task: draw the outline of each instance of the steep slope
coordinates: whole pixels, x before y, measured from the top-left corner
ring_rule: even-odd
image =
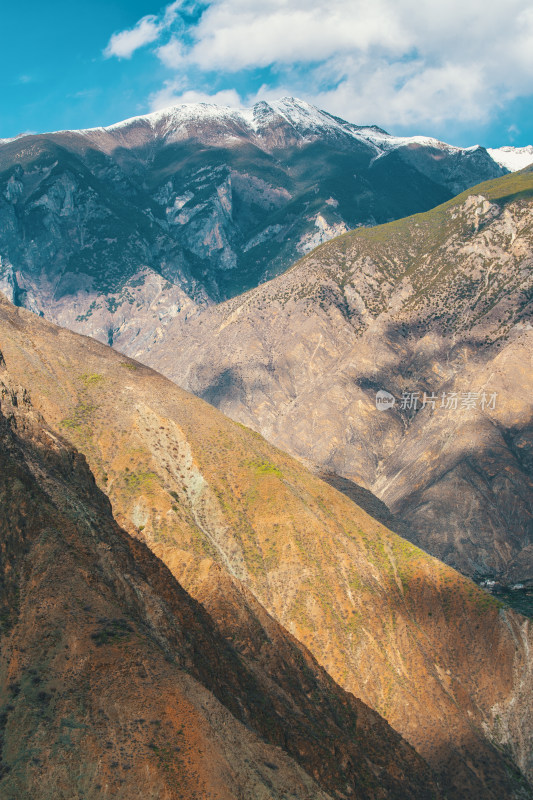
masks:
[[[125,347],[133,337],[143,341],[174,317],[185,318],[206,303],[233,296],[282,272],[304,253],[326,240],[353,227],[389,221],[437,205],[468,186],[505,172],[482,147],[459,149],[428,138],[397,139],[376,128],[360,128],[291,98],[241,111],[208,105],[180,106],[105,128],[27,136],[0,144],[0,287],[15,302],[76,330]]]
[[[24,389],[11,386],[4,368],[0,388],[0,544],[2,551],[0,670],[0,795],[7,800],[148,797],[215,799],[299,798],[306,800],[337,798],[438,798],[440,794],[426,764],[380,717],[333,683],[311,656],[227,575],[211,574],[209,588],[218,597],[220,627],[177,583],[150,551],[115,525],[107,498],[97,489],[84,459],[44,426]]]
[[[528,171],[479,186],[431,212],[377,228],[350,233],[320,247],[280,278],[212,310],[184,326],[172,325],[164,342],[149,343],[131,353],[296,455],[371,489],[410,530],[413,542],[469,575],[513,583],[533,581],[533,424],[531,400],[532,352],[531,297],[533,282],[533,172]],[[376,393],[383,389],[395,397],[395,407],[376,408]]]
[[[111,499],[115,518],[132,534],[144,539],[184,586],[248,656],[253,657],[257,647],[242,639],[238,598],[255,597],[272,617],[304,643],[335,680],[384,716],[437,771],[446,797],[456,800],[469,796],[524,798],[530,793],[515,767],[531,778],[532,682],[530,651],[532,632],[528,621],[510,612],[465,578],[388,531],[341,494],[248,429],[234,423],[152,371],[95,342],[57,328],[4,301],[0,303],[0,344],[7,373],[30,390],[34,403],[53,430],[65,436],[84,453],[98,481]],[[303,678],[299,678],[313,706],[318,698]]]

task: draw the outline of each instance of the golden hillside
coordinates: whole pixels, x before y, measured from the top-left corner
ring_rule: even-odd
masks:
[[[531,775],[531,666],[528,660],[531,632],[529,622],[500,605],[468,580],[387,530],[345,497],[258,436],[150,370],[100,344],[55,327],[2,301],[0,305],[0,346],[9,376],[28,389],[33,403],[53,430],[63,435],[84,454],[101,488],[109,495],[117,521],[129,532],[145,540],[185,587],[222,625],[227,609],[220,594],[213,591],[213,572],[221,569],[244,585],[271,615],[304,644],[337,682],[382,714],[436,770],[448,797],[528,797],[516,766]]]

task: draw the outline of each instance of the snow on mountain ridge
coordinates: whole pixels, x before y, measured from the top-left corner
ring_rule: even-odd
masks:
[[[494,161],[504,167],[512,171],[517,171],[533,164],[533,146],[529,145],[522,147],[505,146],[498,148],[488,148],[487,151]]]
[[[360,126],[337,117],[301,99],[287,96],[278,100],[260,101],[250,108],[222,106],[206,102],[178,104],[150,113],[129,118],[110,125],[71,131],[57,131],[62,134],[76,133],[87,138],[104,135],[108,138],[109,146],[113,149],[113,139],[136,127],[150,138],[154,136],[163,138],[170,142],[176,137],[180,138],[189,124],[220,123],[223,133],[228,139],[235,138],[235,129],[260,137],[275,120],[280,118],[290,125],[303,142],[321,135],[349,136],[374,150],[373,162],[393,151],[405,147],[428,147],[451,154],[472,152],[481,148],[480,144],[465,148],[451,145],[434,138],[420,135],[408,137],[396,136],[376,126]],[[509,146],[486,149],[495,163],[511,171],[519,170],[533,163],[533,145],[517,148]],[[14,141],[9,139],[0,139],[0,146]],[[230,128],[224,132],[224,125]]]
[[[376,152],[376,159],[396,149],[406,146],[424,146],[451,152],[466,152],[478,149],[479,145],[463,148],[448,144],[431,137],[422,136],[402,137],[392,135],[377,126],[360,126],[334,116],[301,99],[290,97],[284,97],[278,100],[260,102],[249,108],[238,108],[206,103],[193,103],[176,105],[148,114],[127,119],[104,128],[86,130],[81,132],[88,133],[97,130],[109,133],[118,132],[134,124],[144,123],[165,136],[170,134],[183,125],[191,122],[210,121],[231,122],[258,135],[277,115],[289,123],[303,139],[318,133],[330,133],[350,136],[374,148]]]
[[[262,101],[249,108],[230,107],[207,103],[186,103],[169,107],[144,115],[133,117],[105,127],[87,129],[79,132],[88,133],[95,131],[115,132],[138,123],[147,124],[155,130],[160,127],[166,132],[170,132],[171,128],[188,122],[212,120],[213,121],[232,121],[256,133],[269,121],[277,115],[294,126],[313,128],[317,130],[345,130],[353,125],[350,123],[337,121],[333,116],[297,98],[286,97],[270,102]]]

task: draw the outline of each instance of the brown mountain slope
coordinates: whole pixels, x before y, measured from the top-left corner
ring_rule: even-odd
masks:
[[[85,798],[156,798],[202,800],[247,800],[355,798],[440,798],[426,763],[376,714],[336,685],[309,654],[227,576],[211,574],[210,590],[221,597],[223,627],[218,627],[143,544],[131,538],[115,524],[107,498],[98,490],[83,458],[53,434],[34,411],[26,392],[0,381],[0,544],[1,548],[0,733],[0,796],[6,800],[71,800]]]
[[[222,565],[228,575],[241,581],[275,619],[303,642],[336,680],[382,714],[437,770],[448,797],[483,796],[492,800],[528,796],[510,765],[509,757],[526,774],[532,776],[531,629],[528,621],[506,610],[468,580],[385,529],[345,497],[251,431],[236,424],[154,372],[101,345],[51,325],[3,301],[0,305],[0,345],[7,374],[30,389],[34,403],[52,428],[69,438],[86,456],[98,480],[111,499],[115,516],[128,531],[141,536],[222,627],[233,613],[212,581]]]
[[[383,226],[349,233],[320,247],[279,278],[198,317],[128,354],[152,365],[184,387],[211,401],[228,415],[256,429],[270,441],[322,468],[360,483],[374,492],[413,533],[412,541],[470,576],[533,582],[533,441],[531,300],[533,288],[533,170],[483,184],[433,211]],[[376,410],[376,392],[381,388],[396,398],[394,409]]]

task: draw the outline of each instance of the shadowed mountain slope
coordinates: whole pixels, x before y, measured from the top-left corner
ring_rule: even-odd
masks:
[[[85,455],[97,481],[111,499],[115,518],[128,532],[144,540],[216,622],[240,652],[263,663],[264,653],[255,639],[243,637],[240,625],[252,612],[265,631],[271,626],[252,602],[253,596],[276,621],[302,642],[337,682],[376,710],[420,752],[438,774],[445,797],[455,800],[469,796],[526,798],[530,792],[516,768],[531,777],[531,630],[529,621],[504,608],[473,583],[385,529],[351,501],[245,427],[233,423],[211,407],[145,367],[96,342],[62,330],[4,301],[0,302],[0,347],[9,378],[29,389],[34,404],[54,432],[62,434]],[[309,686],[308,695],[314,706],[319,699]]]
[[[1,568],[0,597],[0,795],[7,800],[26,800],[136,797],[201,800],[296,798],[303,800],[403,798],[435,800],[441,796],[426,764],[376,713],[338,687],[303,647],[285,632],[239,584],[221,571],[213,570],[208,584],[220,624],[183,590],[167,569],[145,545],[130,537],[114,522],[108,499],[98,490],[84,458],[49,430],[32,406],[26,390],[12,386],[4,369],[0,381],[0,528]]]
[[[322,469],[360,483],[380,498],[411,533],[414,542],[468,575],[514,583],[533,583],[533,407],[531,402],[533,337],[531,321],[533,282],[533,170],[480,185],[435,210],[379,227],[349,233],[321,246],[279,278],[181,325],[172,324],[165,338],[128,351],[262,434],[269,440]],[[376,408],[376,394],[381,389],[394,396],[395,406],[382,411]]]

